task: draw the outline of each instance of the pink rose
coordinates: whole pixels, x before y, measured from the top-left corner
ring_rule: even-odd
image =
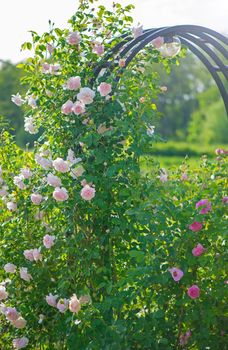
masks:
[[[49,305],[53,307],[56,307],[57,303],[57,301],[58,295],[55,295],[55,296],[50,293],[49,294],[49,295],[45,297],[46,301],[48,304]]]
[[[38,154],[35,155],[35,160],[37,164],[39,164],[42,168],[46,170],[52,167],[52,160],[50,159],[45,158]]]
[[[61,158],[58,157],[58,158],[53,161],[53,167],[54,167],[56,171],[58,171],[62,173],[65,173],[69,171],[70,169],[67,161],[65,161]]]
[[[171,274],[174,280],[174,281],[178,281],[182,278],[184,274],[182,270],[179,269],[174,267],[175,268],[170,268],[169,271]]]
[[[156,38],[151,41],[152,45],[157,49],[159,49],[164,43],[164,37],[159,36],[159,37]]]
[[[81,192],[81,196],[83,199],[88,201],[92,199],[93,198],[94,198],[96,190],[95,189],[95,188],[88,186],[90,185],[86,185],[82,188]]]
[[[99,56],[103,55],[104,53],[104,45],[99,43],[95,43],[93,46],[93,52],[97,54]]]
[[[133,28],[132,31],[132,32],[134,38],[135,39],[142,35],[143,33],[143,27],[142,25],[138,25],[138,26]]]
[[[197,244],[197,246],[192,249],[192,254],[197,257],[203,254],[205,250],[205,249],[201,244]]]
[[[225,153],[223,149],[221,148],[217,148],[215,151],[216,156],[217,155],[220,155]]]
[[[211,209],[211,205],[210,201],[209,203],[207,199],[204,199],[200,200],[200,201],[196,203],[196,209],[200,208],[198,207],[204,207],[200,210],[200,214],[204,214],[208,213]]]
[[[33,109],[37,107],[36,99],[32,96],[28,96],[27,101],[28,99],[28,105],[33,108]]]
[[[80,102],[81,101],[76,101],[73,106],[72,108],[72,112],[77,115],[79,115],[85,113],[85,107],[84,103]]]
[[[69,310],[73,313],[78,313],[80,311],[81,307],[80,301],[79,300],[75,294],[70,298],[69,305]]]
[[[14,308],[10,307],[7,307],[6,312],[5,310],[5,315],[8,320],[12,322],[17,320],[20,316],[15,307]]]
[[[189,288],[188,289],[187,293],[189,297],[193,299],[198,298],[200,294],[200,290],[198,286],[197,285],[193,285]]]
[[[67,191],[66,189],[62,187],[62,188],[57,187],[53,193],[53,197],[55,200],[60,202],[68,200],[69,196]]]
[[[26,321],[23,317],[20,317],[16,320],[12,321],[12,325],[17,328],[20,329],[24,328],[25,327],[27,322]]]
[[[161,182],[167,182],[168,180],[168,174],[166,170],[167,169],[161,169],[159,178]]]
[[[181,176],[181,180],[183,181],[187,181],[188,179],[188,177],[187,173],[184,172]]]
[[[7,202],[6,205],[8,210],[13,212],[17,210],[17,204],[16,203],[11,201],[12,202]]]
[[[14,176],[13,181],[16,186],[20,189],[22,190],[25,189],[26,186],[25,185],[23,181],[24,179],[23,175],[17,175],[19,176]]]
[[[49,173],[46,179],[48,184],[51,186],[56,187],[60,187],[61,185],[61,180],[60,178],[56,176],[51,173]]]
[[[66,84],[66,88],[70,90],[76,90],[80,88],[81,86],[81,78],[78,76],[74,77],[72,77],[67,80]]]
[[[112,87],[111,84],[110,84],[103,82],[99,85],[99,86],[97,90],[99,91],[101,96],[106,96],[112,91]]]
[[[226,204],[228,204],[228,196],[224,196],[222,199],[222,202]]]
[[[0,301],[3,300],[7,299],[8,295],[7,291],[6,293],[6,288],[4,286],[0,285]]]
[[[81,39],[81,34],[80,36],[79,32],[75,31],[76,32],[70,32],[67,38],[67,42],[72,45],[78,45],[80,43]]]
[[[43,198],[42,195],[41,195],[37,193],[33,193],[30,197],[31,197],[31,200],[34,205],[40,205],[41,202]]]
[[[46,248],[49,249],[54,245],[54,241],[56,237],[54,236],[53,236],[46,234],[43,238],[43,243]]]
[[[141,96],[143,97],[140,97],[139,101],[140,103],[144,103],[146,99],[144,98],[146,97]]]
[[[23,267],[21,268],[20,269],[20,275],[21,279],[26,280],[24,281],[30,282],[31,279],[32,281],[32,276],[28,273],[28,269],[24,267]]]
[[[60,68],[61,68],[59,64],[51,64],[49,68],[49,73],[53,75],[58,75]]]
[[[33,248],[33,256],[35,261],[37,262],[38,261],[42,261],[42,254],[40,252],[40,247],[39,249],[35,248],[34,250]]]
[[[85,88],[81,88],[79,93],[77,95],[78,100],[84,104],[87,105],[85,104],[90,104],[92,103],[95,96],[95,92],[89,88],[87,87],[83,87]]]
[[[125,68],[126,62],[126,60],[124,59],[119,59],[119,63],[118,61],[119,67],[123,68],[124,66]]]
[[[34,262],[33,249],[29,249],[31,250],[25,250],[23,253],[24,257],[28,260],[32,262],[33,260]]]
[[[25,101],[24,101],[19,93],[15,94],[17,95],[13,95],[12,94],[11,101],[17,105],[17,106],[21,106]]]
[[[24,337],[20,338],[17,338],[13,340],[13,345],[15,349],[19,349],[24,348],[28,345],[29,341],[28,338]]]
[[[56,306],[58,310],[62,313],[64,313],[68,308],[68,300],[66,299],[60,299],[57,304],[57,306]]]
[[[33,117],[29,116],[30,117],[25,117],[24,120],[24,127],[25,131],[30,133],[31,134],[37,134],[38,132],[38,130],[35,124],[33,123],[35,123],[35,119]]]
[[[193,222],[193,223],[189,225],[189,229],[195,232],[200,231],[201,230],[203,226],[202,223],[198,222]]]
[[[7,192],[8,188],[7,186],[3,186],[0,190],[0,197],[4,197],[8,195],[8,190]]]
[[[16,271],[16,266],[15,265],[11,263],[6,263],[8,264],[5,264],[4,268],[5,272],[10,273],[15,273]]]
[[[50,43],[47,43],[46,47],[50,55],[51,54],[52,54],[54,50],[53,44],[52,46]]]
[[[61,112],[66,115],[68,115],[72,113],[72,109],[74,104],[73,103],[71,100],[69,100],[63,104],[61,108]]]
[[[32,173],[30,169],[28,168],[23,168],[20,170],[20,174],[25,178],[23,179],[27,179],[31,177],[32,175]]]

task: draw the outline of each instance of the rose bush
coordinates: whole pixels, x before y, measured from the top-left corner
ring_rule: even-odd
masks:
[[[26,96],[14,95],[11,100],[25,110],[25,129],[32,134],[38,134],[32,151],[18,149],[7,131],[1,131],[0,176],[1,231],[0,272],[0,345],[1,349],[115,349],[219,349],[225,346],[225,321],[224,317],[226,282],[224,261],[225,247],[225,212],[227,205],[225,188],[225,152],[211,164],[204,157],[198,171],[191,172],[185,163],[175,171],[162,170],[149,156],[153,142],[160,138],[153,131],[159,115],[155,103],[157,95],[164,92],[156,74],[149,69],[150,62],[161,62],[167,69],[177,58],[163,58],[157,49],[163,42],[162,38],[151,44],[125,69],[126,60],[117,54],[113,63],[109,51],[122,40],[121,35],[131,35],[132,18],[128,15],[132,7],[123,8],[118,4],[113,4],[113,11],[108,11],[101,5],[96,12],[89,4],[91,1],[81,1],[78,11],[69,21],[70,29],[62,30],[51,26],[50,31],[40,36],[32,31],[33,43],[25,43],[22,47],[35,50],[34,56],[21,65],[27,73],[24,82],[30,87]],[[108,71],[104,71],[95,79],[96,68],[105,62],[109,63]],[[142,172],[141,159],[148,162],[149,173]],[[132,31],[135,38],[143,33],[139,26]],[[116,77],[120,78],[117,86]]]

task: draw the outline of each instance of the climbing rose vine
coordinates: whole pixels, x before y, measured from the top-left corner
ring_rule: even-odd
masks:
[[[163,350],[190,349],[222,349],[225,345],[225,324],[224,313],[227,284],[224,265],[225,243],[225,214],[227,206],[227,194],[224,188],[226,153],[215,150],[218,156],[212,163],[203,157],[199,171],[190,172],[186,163],[174,171],[160,168],[149,156],[153,143],[160,139],[155,128],[159,115],[156,104],[157,96],[166,92],[167,88],[160,84],[157,74],[151,70],[151,63],[160,63],[169,71],[172,63],[178,63],[178,58],[162,57],[159,49],[164,43],[164,38],[160,37],[154,40],[128,65],[128,57],[111,50],[127,36],[135,41],[144,33],[141,25],[132,29],[131,6],[123,8],[118,4],[113,4],[112,12],[101,6],[93,8],[93,1],[82,0],[78,10],[69,21],[69,29],[55,28],[50,22],[50,30],[41,36],[32,30],[32,42],[23,43],[23,48],[33,50],[33,56],[19,66],[26,72],[22,82],[28,86],[27,94],[22,97],[18,91],[12,97],[12,102],[25,111],[25,131],[36,136],[31,150],[19,150],[8,132],[1,129],[0,178],[1,245],[0,256],[0,348],[5,349],[110,349],[159,349]]]

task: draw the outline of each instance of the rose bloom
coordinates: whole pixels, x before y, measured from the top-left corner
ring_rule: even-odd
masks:
[[[55,296],[50,293],[49,294],[49,295],[45,297],[46,301],[48,304],[49,305],[53,307],[56,307],[57,303],[57,301],[58,295],[55,295]]]
[[[60,178],[56,176],[51,173],[48,174],[46,179],[48,184],[51,186],[56,187],[60,187],[61,185],[61,180]]]
[[[33,278],[32,277],[29,273],[28,275],[28,269],[24,267],[20,268],[20,275],[21,279],[26,280],[24,281],[31,282],[29,281]]]
[[[189,229],[195,232],[196,232],[201,230],[203,226],[201,222],[193,222],[193,223],[189,225]]]
[[[200,290],[198,286],[197,285],[193,285],[189,288],[188,289],[187,293],[190,298],[195,299],[199,297],[200,295]]]
[[[42,195],[41,195],[37,193],[33,193],[30,197],[33,204],[36,205],[40,205],[41,202],[43,198]]]
[[[54,245],[54,241],[56,237],[54,236],[53,236],[46,234],[43,238],[43,243],[46,248],[49,249]]]
[[[63,202],[61,201],[66,201],[69,197],[68,193],[66,189],[62,187],[62,188],[57,187],[53,193],[53,197],[56,201]]]
[[[8,190],[7,192],[8,188],[7,186],[3,186],[0,190],[0,197],[4,197],[8,195]]]
[[[50,55],[51,54],[52,54],[54,50],[53,44],[52,46],[50,43],[47,43],[46,47]]]
[[[143,33],[143,26],[141,25],[136,26],[138,27],[133,27],[132,32],[134,39],[135,39],[142,35]]]
[[[184,274],[182,270],[179,269],[174,267],[175,268],[170,268],[169,271],[171,274],[174,280],[174,281],[178,281],[182,278]]]
[[[68,300],[66,299],[60,299],[57,304],[56,306],[58,310],[62,313],[64,313],[68,308]]]
[[[82,176],[85,171],[85,168],[84,170],[83,166],[80,165],[78,166],[73,169],[71,169],[71,175],[74,179],[78,177]]]
[[[61,108],[61,112],[66,115],[68,115],[72,113],[72,109],[74,104],[73,103],[71,100],[69,100],[63,104]]]
[[[186,172],[184,172],[181,176],[181,180],[183,181],[187,181],[188,180],[188,176]]]
[[[205,249],[201,244],[197,244],[197,246],[192,249],[192,254],[197,257],[203,254],[205,250]]]
[[[17,204],[16,203],[11,201],[12,202],[7,202],[6,207],[7,205],[7,209],[13,212],[17,210]]]
[[[66,84],[66,88],[70,90],[76,90],[80,88],[81,86],[81,78],[78,76],[74,77],[72,77],[67,80]]]
[[[40,252],[40,247],[39,249],[35,248],[34,250],[33,248],[33,255],[34,259],[36,262],[40,260],[41,262],[42,260],[42,254]]]
[[[152,45],[157,49],[159,49],[164,43],[164,37],[159,36],[159,37],[156,38],[151,41]]]
[[[23,253],[24,257],[28,260],[32,262],[33,261],[34,261],[33,249],[29,249],[31,250],[25,250]]]
[[[91,199],[95,197],[95,192],[96,192],[95,188],[88,186],[90,185],[85,185],[81,191],[81,197],[85,200],[90,201]]]
[[[226,204],[228,204],[228,196],[224,196],[222,199],[222,202]]]
[[[36,100],[36,98],[35,100],[33,96],[28,96],[28,105],[33,108],[33,109],[37,107]]]
[[[112,91],[112,87],[111,84],[110,84],[103,82],[98,86],[98,89],[97,89],[100,93],[100,95],[104,97],[105,96],[106,96]]]
[[[52,161],[51,159],[47,159],[38,154],[35,155],[35,160],[37,164],[39,164],[42,168],[46,170],[52,167]]]
[[[14,308],[10,307],[7,307],[5,314],[6,318],[10,321],[12,322],[17,320],[20,316],[15,307]]]
[[[15,349],[20,349],[24,348],[28,345],[29,341],[28,338],[24,337],[20,338],[17,338],[13,340],[13,345]]]
[[[80,43],[81,39],[81,34],[80,36],[79,32],[75,31],[76,32],[70,32],[67,38],[67,42],[72,45],[78,45]]]
[[[11,263],[6,263],[8,264],[5,264],[4,268],[5,272],[10,273],[15,273],[16,271],[16,266],[15,265]]]
[[[53,167],[54,167],[56,171],[58,171],[62,173],[65,173],[69,171],[70,169],[68,164],[66,160],[65,162],[63,159],[58,157],[58,158],[53,161]]]
[[[95,92],[89,88],[87,87],[83,87],[85,88],[81,88],[79,93],[77,95],[78,100],[84,104],[87,105],[85,104],[90,104],[92,103],[95,96]]]
[[[84,103],[80,102],[81,101],[76,101],[73,106],[72,108],[72,112],[77,115],[79,115],[85,113],[85,107]]]
[[[49,73],[53,75],[58,75],[59,71],[61,67],[59,64],[51,64],[49,68]]]
[[[102,56],[104,53],[104,45],[99,43],[95,43],[93,46],[93,52],[97,54],[98,56]]]
[[[75,294],[70,298],[69,305],[69,310],[73,313],[78,313],[80,311],[81,307],[80,301],[79,300]]]
[[[141,96],[143,97],[140,97],[139,101],[140,103],[144,103],[145,101],[145,97]]]
[[[32,175],[32,173],[30,169],[28,168],[23,168],[20,170],[20,174],[25,178],[23,179],[27,179],[31,177]]]
[[[225,153],[223,149],[219,148],[218,147],[215,151],[216,156],[217,155],[220,155]]]
[[[8,295],[7,291],[6,293],[6,288],[5,287],[0,285],[0,301],[3,300],[7,299]]]
[[[119,59],[119,63],[118,61],[119,67],[123,68],[124,66],[125,68],[126,62],[126,60],[124,59]]]
[[[201,207],[203,208],[200,210],[200,214],[204,214],[208,213],[211,209],[211,205],[210,201],[209,203],[207,199],[204,199],[200,200],[200,201],[196,203],[196,209],[197,209]]]
[[[17,95],[13,95],[12,94],[11,101],[17,105],[17,106],[21,106],[25,101],[24,101],[19,93],[15,94]]]
[[[27,117],[25,117],[24,120],[24,127],[25,131],[30,133],[31,134],[36,134],[38,133],[38,129],[37,128],[34,124],[35,123],[35,119],[31,116]]]
[[[20,329],[24,328],[25,327],[27,322],[26,321],[23,317],[20,317],[16,320],[12,321],[12,325],[17,328]]]

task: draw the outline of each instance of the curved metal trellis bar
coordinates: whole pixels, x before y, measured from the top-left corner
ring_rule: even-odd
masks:
[[[228,67],[227,63],[228,59],[228,38],[217,32],[211,29],[200,26],[186,25],[179,25],[177,26],[149,29],[145,30],[142,35],[135,39],[129,36],[124,36],[122,41],[115,46],[105,57],[105,60],[102,65],[98,66],[94,72],[95,74],[95,80],[98,76],[102,69],[106,69],[106,76],[112,72],[114,68],[118,66],[117,60],[124,57],[126,60],[125,69],[138,53],[148,44],[154,39],[160,36],[163,36],[165,40],[174,37],[178,37],[183,44],[199,58],[208,70],[215,81],[223,99],[227,114],[228,116]],[[121,76],[117,74],[117,82]],[[122,68],[120,72],[124,69]]]

